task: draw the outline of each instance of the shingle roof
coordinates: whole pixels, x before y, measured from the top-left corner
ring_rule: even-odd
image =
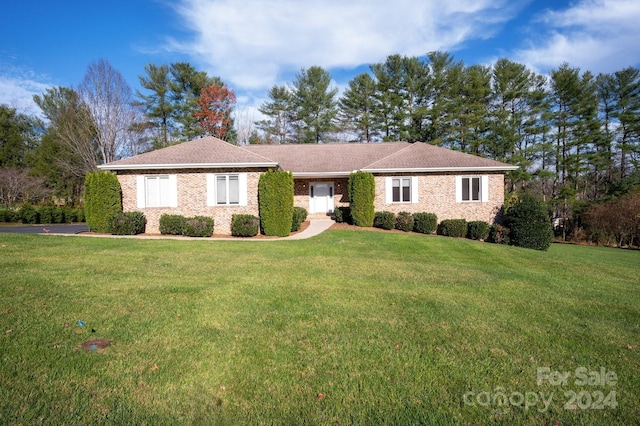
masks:
[[[170,169],[182,168],[255,167],[279,167],[299,176],[347,175],[355,170],[363,170],[375,172],[430,171],[454,171],[475,170],[498,171],[512,170],[516,168],[507,164],[423,143],[392,142],[386,143],[352,144],[267,145],[252,145],[241,147],[233,145],[213,137],[206,137],[106,164],[100,167],[106,170],[128,170],[157,168]]]
[[[164,168],[204,168],[227,167],[277,167],[277,162],[248,151],[242,148],[213,137],[206,137],[145,153],[103,165],[99,168],[107,170]]]

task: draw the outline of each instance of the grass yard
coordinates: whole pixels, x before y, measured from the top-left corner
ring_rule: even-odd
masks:
[[[266,242],[141,240],[0,234],[0,424],[453,424],[637,424],[640,413],[640,252],[556,244],[544,252],[434,236],[333,229],[311,240]],[[114,341],[106,349],[84,350],[80,344],[95,337]]]

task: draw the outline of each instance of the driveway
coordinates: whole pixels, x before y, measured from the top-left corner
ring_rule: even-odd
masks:
[[[90,231],[86,224],[82,223],[77,224],[63,224],[41,225],[22,225],[12,226],[14,225],[0,227],[0,233],[38,234],[44,234],[48,233],[55,234],[76,234]]]

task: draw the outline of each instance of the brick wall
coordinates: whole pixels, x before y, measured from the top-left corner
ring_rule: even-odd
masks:
[[[214,218],[214,233],[227,235],[231,233],[230,227],[232,214],[251,214],[257,216],[259,211],[257,195],[259,178],[261,171],[238,170],[228,171],[229,173],[247,172],[247,206],[207,206],[207,173],[212,173],[212,170],[195,170],[145,171],[144,176],[177,174],[178,200],[178,207],[174,208],[164,207],[137,208],[136,172],[119,172],[118,176],[123,194],[123,211],[140,211],[144,213],[147,220],[146,233],[159,233],[159,219],[162,214],[177,214],[185,216],[193,216],[200,215]],[[222,170],[216,170],[215,173],[227,173]]]
[[[375,176],[376,190],[376,196],[375,201],[376,211],[390,211],[396,213],[403,211],[411,213],[423,212],[436,213],[439,222],[445,219],[455,219],[462,218],[468,221],[481,220],[492,223],[504,203],[504,174],[488,174],[488,202],[456,202],[456,189],[455,174],[439,174],[437,175],[423,175],[418,177],[418,203],[399,203],[387,204],[385,194],[385,176]],[[476,174],[478,176],[487,174]]]
[[[179,214],[185,216],[203,215],[214,218],[216,234],[229,234],[232,214],[250,214],[258,216],[259,210],[257,194],[259,177],[264,170],[235,170],[226,172],[230,173],[247,172],[248,206],[207,206],[207,186],[206,175],[212,170],[191,170],[153,171],[144,172],[144,175],[177,174],[178,196],[178,208],[150,207],[141,209],[137,208],[136,171],[122,171],[117,175],[123,191],[123,211],[142,211],[147,219],[147,233],[159,233],[159,219],[162,214]],[[488,174],[488,185],[489,193],[488,202],[467,202],[457,203],[455,193],[455,174],[441,174],[418,176],[419,202],[415,204],[409,203],[400,203],[386,204],[385,189],[385,176],[375,176],[376,196],[375,201],[376,211],[390,211],[395,213],[406,211],[411,213],[422,212],[436,213],[439,222],[444,219],[463,218],[469,221],[476,220],[493,221],[504,201],[504,174]],[[334,182],[334,203],[335,207],[348,205],[348,178],[338,179],[296,179],[294,190],[294,205],[309,210],[309,185],[314,182]],[[223,169],[215,173],[226,173]]]

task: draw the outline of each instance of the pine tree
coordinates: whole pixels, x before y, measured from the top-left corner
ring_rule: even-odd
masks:
[[[357,76],[349,82],[349,87],[344,93],[339,102],[340,110],[339,116],[346,129],[355,132],[355,141],[360,142],[371,142],[376,138],[378,134],[377,130],[373,127],[374,119],[375,98],[376,84],[372,77],[368,73],[364,73]]]
[[[297,138],[299,143],[315,143],[328,142],[334,129],[338,110],[335,98],[338,90],[330,87],[331,77],[329,73],[321,67],[314,66],[308,69],[304,69],[297,75],[293,85],[292,103],[295,114],[294,127],[297,131]]]

